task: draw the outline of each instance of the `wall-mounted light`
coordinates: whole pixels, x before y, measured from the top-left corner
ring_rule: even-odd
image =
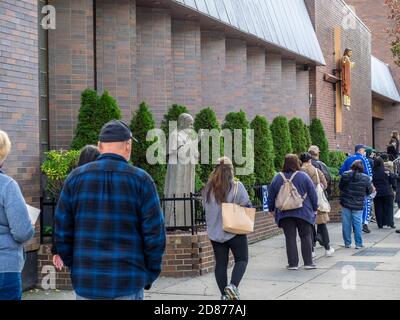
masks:
[[[313,95],[311,92],[309,95],[309,105],[310,109],[313,103]]]

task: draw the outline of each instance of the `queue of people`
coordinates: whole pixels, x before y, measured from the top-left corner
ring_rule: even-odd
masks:
[[[77,168],[69,175],[64,184],[55,214],[55,234],[52,252],[54,265],[60,270],[65,266],[69,268],[77,300],[144,300],[144,290],[149,290],[160,274],[162,258],[165,250],[166,234],[164,219],[155,185],[151,177],[144,171],[128,163],[132,150],[132,134],[128,126],[121,121],[111,121],[101,129],[98,146],[87,146],[82,150]],[[315,248],[318,242],[325,250],[325,256],[330,257],[336,252],[330,243],[328,227],[330,206],[326,196],[332,181],[328,168],[319,158],[320,149],[316,146],[311,146],[308,152],[300,155],[287,154],[282,171],[277,174],[269,187],[268,198],[268,208],[285,235],[288,270],[293,271],[298,270],[300,266],[297,244],[297,233],[300,237],[301,251],[305,271],[316,269]],[[363,232],[370,232],[368,225],[373,201],[378,228],[395,228],[393,217],[396,187],[399,177],[395,173],[393,162],[384,157],[377,157],[373,150],[364,145],[356,145],[354,154],[347,158],[340,170],[340,201],[342,208],[342,228],[344,247],[351,248],[353,232],[356,250],[363,248]],[[240,300],[239,286],[245,274],[249,260],[249,253],[247,235],[227,232],[224,227],[223,208],[226,203],[245,208],[253,207],[250,198],[243,184],[235,179],[233,162],[228,158],[224,157],[219,159],[203,191],[203,200],[208,235],[214,251],[215,261],[215,278],[222,300]],[[32,238],[34,232],[24,199],[16,182],[0,170],[0,298],[19,300],[22,294],[21,274],[24,263],[23,245]],[[0,130],[0,169],[11,149],[11,143],[6,133]],[[234,256],[234,268],[228,281],[229,252]],[[398,135],[393,137],[393,145],[398,143]]]

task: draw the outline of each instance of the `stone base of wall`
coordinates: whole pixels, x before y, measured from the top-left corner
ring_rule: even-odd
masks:
[[[205,231],[195,235],[187,234],[167,234],[167,241],[166,250],[162,264],[162,272],[161,276],[178,278],[185,277],[194,277],[213,272],[214,268],[214,256],[212,246]],[[253,243],[264,240],[281,233],[281,231],[276,225],[273,218],[264,213],[257,213],[255,224],[255,231],[248,236],[249,243]],[[53,269],[51,249],[51,245],[41,245],[38,256],[38,287],[43,289],[42,282],[47,286],[49,283],[49,272]],[[72,290],[72,285],[68,271],[65,267],[63,270],[56,272],[56,288],[60,290]]]

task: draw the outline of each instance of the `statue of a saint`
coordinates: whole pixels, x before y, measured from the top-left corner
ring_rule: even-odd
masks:
[[[341,61],[341,68],[342,86],[342,90],[344,98],[344,106],[346,106],[349,110],[351,106],[351,70],[354,66],[354,62],[351,61],[351,59],[353,52],[351,49],[346,49],[344,53],[343,57]]]
[[[194,120],[191,115],[185,113],[180,115],[178,122],[178,128],[171,133],[168,143],[169,148],[168,152],[169,158],[164,192],[166,198],[189,198],[191,193],[195,193],[195,167],[198,157],[198,138],[193,129]],[[166,226],[180,227],[191,226],[192,222],[190,200],[184,201],[167,201],[165,208],[165,220]]]

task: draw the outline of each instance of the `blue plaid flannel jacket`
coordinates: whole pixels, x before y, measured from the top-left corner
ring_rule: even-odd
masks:
[[[164,219],[155,185],[151,177],[144,171],[128,164],[124,158],[114,154],[103,154],[95,161],[73,171],[66,180],[58,204],[56,212],[55,233],[57,252],[71,272],[72,282],[77,295],[92,299],[110,299],[132,295],[139,290],[150,286],[157,278],[161,271],[162,258],[165,248],[166,239]]]

